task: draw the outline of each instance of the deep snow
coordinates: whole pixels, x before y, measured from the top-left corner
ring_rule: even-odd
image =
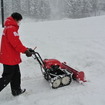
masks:
[[[89,81],[83,84],[80,84],[74,81],[68,86],[57,89],[52,89],[49,84],[43,77],[40,70],[39,64],[32,58],[28,58],[24,55],[22,55],[23,62],[20,64],[22,76],[22,87],[27,89],[27,92],[17,97],[13,97],[10,92],[10,89],[9,84],[0,94],[0,105],[30,105],[28,104],[35,105],[105,105],[105,81],[104,83],[105,77],[105,46],[104,48],[105,42],[105,16],[98,16],[100,17],[95,17],[80,19],[69,19],[53,21],[40,22],[36,22],[32,20],[24,20],[21,25],[19,31],[21,40],[25,46],[33,48],[37,46],[36,52],[37,50],[41,55],[43,59],[46,58],[55,58],[61,61],[62,62],[66,61],[68,65],[80,71],[81,70],[85,72],[86,78]],[[2,73],[2,66],[0,63],[0,76]],[[0,26],[0,33],[2,33],[2,29]]]

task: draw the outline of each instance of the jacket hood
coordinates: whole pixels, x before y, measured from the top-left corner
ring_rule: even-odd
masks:
[[[9,17],[5,20],[4,25],[5,26],[7,27],[8,26],[14,26],[18,28],[19,28],[18,24],[17,23],[12,17]]]

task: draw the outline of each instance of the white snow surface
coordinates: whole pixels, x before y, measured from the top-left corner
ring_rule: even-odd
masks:
[[[40,69],[40,67],[37,61],[32,58],[28,58],[23,54],[22,53],[22,58],[23,62],[20,64],[22,79],[22,88],[26,88],[28,90],[23,94],[19,96],[15,97],[14,98],[11,94],[10,88],[9,84],[1,93],[0,91],[0,105],[105,105],[105,45],[105,16],[97,16],[99,17],[95,17],[80,19],[70,19],[51,21],[40,22],[36,22],[33,20],[24,20],[21,25],[19,30],[20,36],[20,38],[25,46],[32,48],[37,47],[36,51],[40,53],[43,59],[48,58],[48,59],[52,58],[57,59],[62,62],[66,61],[68,65],[74,68],[79,71],[84,71],[85,73],[86,78],[87,82],[83,84],[80,84],[75,81],[72,81],[70,85],[56,89],[52,89],[47,81],[44,79]],[[2,75],[2,64],[0,64],[0,75]],[[0,33],[2,36],[2,29],[0,26]]]

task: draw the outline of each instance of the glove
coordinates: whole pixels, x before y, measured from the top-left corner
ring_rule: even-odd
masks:
[[[25,52],[25,53],[27,57],[31,57],[32,56],[32,52],[28,51],[30,50],[28,48]]]
[[[35,52],[32,48],[28,48],[29,51],[33,53]]]

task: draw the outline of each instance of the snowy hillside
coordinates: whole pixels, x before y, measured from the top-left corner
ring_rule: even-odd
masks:
[[[27,89],[27,92],[17,97],[13,97],[10,92],[10,89],[9,84],[0,94],[0,105],[54,105],[105,105],[105,51],[105,16],[99,16],[101,17],[96,17],[81,19],[61,20],[55,21],[37,22],[30,20],[24,20],[21,25],[19,30],[21,39],[24,45],[28,47],[35,48],[33,47],[37,46],[36,52],[37,50],[41,55],[43,59],[48,58],[55,58],[61,61],[62,62],[66,61],[68,65],[74,68],[79,71],[81,70],[85,72],[86,78],[89,81],[83,84],[80,84],[74,81],[68,86],[57,89],[52,89],[49,84],[43,77],[40,70],[39,64],[32,58],[28,58],[24,55],[22,55],[23,62],[20,64],[22,76],[22,87]],[[0,76],[2,73],[2,66],[0,63]],[[0,29],[0,33],[2,33],[1,27]]]

